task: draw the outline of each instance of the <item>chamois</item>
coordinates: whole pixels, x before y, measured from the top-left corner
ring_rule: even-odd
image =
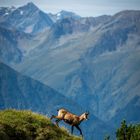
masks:
[[[59,127],[58,123],[62,120],[66,123],[72,126],[71,129],[71,133],[73,134],[74,127],[75,127],[80,131],[80,135],[83,137],[82,131],[81,130],[79,126],[80,124],[83,120],[87,120],[88,118],[89,112],[86,112],[82,114],[79,116],[76,115],[71,113],[65,109],[61,108],[63,109],[56,110],[58,111],[58,115],[56,116],[52,115],[50,119],[52,120],[54,118],[57,120],[55,121],[57,126]]]

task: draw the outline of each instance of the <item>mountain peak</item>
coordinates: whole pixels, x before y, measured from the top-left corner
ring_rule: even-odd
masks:
[[[33,2],[29,2],[25,5],[21,7],[27,7],[28,9],[32,9],[36,10],[39,9]]]
[[[29,2],[25,5],[31,6],[35,6],[36,8],[36,6],[33,2]]]
[[[57,19],[60,19],[72,17],[72,18],[76,19],[80,18],[80,16],[74,13],[69,11],[62,10],[55,15],[57,15]]]
[[[66,13],[70,13],[68,14],[72,13],[74,13],[69,11],[63,10],[62,10],[58,13],[63,13],[61,14]]]
[[[27,4],[17,8],[13,11],[10,11],[10,13],[7,9],[3,10],[0,10],[0,17],[2,20],[0,22],[3,22],[3,25],[6,25],[6,28],[10,28],[17,27],[15,28],[21,31],[24,31],[26,33],[36,33],[42,31],[42,30],[47,28],[51,26],[53,22],[52,21],[49,16],[38,8],[34,3],[31,2],[27,3]],[[4,17],[5,18],[1,18],[3,15]]]
[[[131,17],[140,16],[140,10],[123,10],[125,11],[121,11],[115,14],[114,16],[115,18],[120,17]]]

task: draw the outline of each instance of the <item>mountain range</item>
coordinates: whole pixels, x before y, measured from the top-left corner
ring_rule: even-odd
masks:
[[[52,111],[55,109],[49,104],[53,104],[52,97],[55,101],[55,106],[61,101],[68,100],[69,105],[67,107],[79,113],[84,110],[89,110],[91,115],[90,119],[87,123],[89,128],[87,128],[86,123],[82,126],[88,130],[85,130],[86,135],[86,139],[91,140],[91,135],[95,139],[103,139],[104,135],[110,131],[113,131],[120,123],[122,119],[126,119],[129,122],[139,122],[140,108],[140,58],[140,11],[132,10],[121,11],[112,16],[108,15],[105,15],[97,17],[81,17],[72,12],[62,11],[56,14],[45,13],[40,10],[33,3],[29,3],[24,6],[17,8],[0,8],[0,37],[1,45],[0,60],[21,73],[15,72],[16,77],[21,74],[24,74],[26,78],[31,77],[33,81],[36,81],[36,87],[41,84],[44,88],[54,88],[53,92],[57,96],[53,98],[52,94],[48,93],[51,98],[52,102],[47,104],[49,106],[47,109]],[[38,98],[47,96],[41,89],[37,98]],[[36,24],[35,28],[28,33],[26,29],[34,24]],[[33,92],[29,93],[26,89],[23,93],[28,93],[27,97],[32,99]],[[18,11],[26,9],[26,14],[19,14]],[[40,108],[41,111],[47,105],[45,103]],[[13,16],[11,16],[18,13],[19,19]],[[34,87],[30,86],[30,91],[34,91]],[[29,103],[27,108],[32,105],[33,101]],[[14,81],[6,80],[9,81],[8,85]],[[44,14],[42,19],[42,14],[37,14],[41,12]],[[13,89],[12,91],[16,94],[18,93]],[[77,104],[73,108],[74,101]],[[34,12],[33,16],[28,13]],[[10,101],[11,96],[7,94]],[[4,66],[8,69],[12,69],[7,66]],[[18,23],[30,23],[28,24],[20,24]],[[0,79],[6,79],[4,76]],[[20,84],[18,80],[16,84]],[[59,99],[62,95],[63,99]],[[23,82],[28,83],[28,80]],[[3,89],[1,93],[4,94]],[[11,23],[13,19],[15,21]],[[43,23],[41,25],[37,23]],[[97,133],[100,131],[100,135]],[[14,24],[14,29],[12,24]]]
[[[48,115],[50,118],[52,114],[57,114],[57,109],[62,108],[60,107],[67,108],[72,112],[74,112],[77,114],[83,113],[83,109],[75,102],[67,98],[63,95],[62,95],[48,86],[43,84],[36,80],[30,78],[19,73],[8,66],[1,62],[0,63],[0,109],[6,109],[13,108],[25,110],[25,109],[32,110],[36,112]],[[102,136],[106,134],[105,133],[109,132],[110,128],[109,125],[106,124],[93,115],[89,115],[97,122],[93,124],[92,119],[86,123],[85,123],[81,126],[84,128],[88,126],[86,125],[90,126],[89,129],[82,130],[87,138],[90,137],[86,134],[88,134],[92,135],[93,130],[99,131],[100,129],[101,137],[96,134],[93,136],[96,138],[102,138]],[[107,129],[106,130],[102,129],[102,125],[103,126]],[[94,127],[93,128],[92,125],[94,125]],[[91,130],[91,126],[92,128],[92,132]]]
[[[13,7],[12,9],[7,7],[8,8],[1,8],[0,11],[1,15],[0,20],[0,24],[5,27],[13,29],[14,28],[19,30],[20,31],[24,31],[26,33],[35,33],[33,34],[40,32],[46,28],[50,27],[53,23],[53,22],[49,17],[49,16],[42,11],[37,8],[32,2],[28,3],[29,4],[14,9]]]

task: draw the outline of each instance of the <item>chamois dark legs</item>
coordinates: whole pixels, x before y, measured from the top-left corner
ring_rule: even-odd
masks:
[[[80,135],[83,137],[82,131],[81,130],[79,126],[78,125],[74,126],[80,131]]]
[[[56,117],[53,115],[52,115],[50,119],[51,120]]]
[[[58,123],[62,120],[58,119],[55,121],[57,126],[59,127]]]
[[[71,134],[73,134],[74,126],[72,126],[71,129]]]
[[[56,118],[55,122],[58,127],[59,127],[58,123],[62,120],[57,116],[52,115],[50,119],[51,120],[54,118]]]

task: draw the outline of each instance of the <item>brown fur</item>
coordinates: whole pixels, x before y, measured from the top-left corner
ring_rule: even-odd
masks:
[[[82,132],[79,126],[80,124],[83,120],[87,120],[87,118],[89,114],[90,113],[86,112],[82,114],[79,116],[76,115],[70,112],[65,109],[59,109],[58,111],[58,115],[56,116],[52,115],[51,119],[56,118],[56,122],[55,120],[57,126],[59,126],[58,123],[62,120],[66,123],[72,126],[71,131],[73,133],[74,126],[75,127],[79,130],[81,135],[82,135],[83,137]]]

